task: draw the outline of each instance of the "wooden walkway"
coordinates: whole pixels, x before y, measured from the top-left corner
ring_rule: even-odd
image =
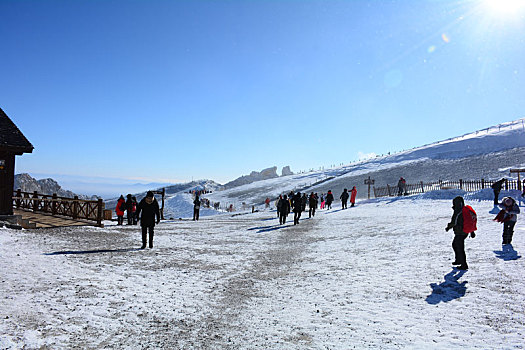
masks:
[[[18,209],[14,209],[14,214],[22,216],[23,220],[29,220],[29,226],[35,226],[31,228],[55,228],[59,227],[82,226],[93,226],[94,222],[83,221],[79,220],[74,220],[70,218],[53,216],[49,214],[41,213],[36,213],[31,211],[27,211]]]

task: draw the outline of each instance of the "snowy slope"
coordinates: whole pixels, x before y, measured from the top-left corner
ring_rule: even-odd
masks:
[[[384,186],[388,183],[395,184],[401,175],[410,183],[425,181],[471,179],[495,179],[510,175],[508,171],[509,167],[525,167],[525,119],[503,124],[447,140],[391,155],[383,156],[331,169],[287,176],[258,182],[224,191],[217,192],[210,196],[210,200],[234,204],[237,208],[242,203],[260,205],[267,196],[273,200],[280,194],[295,190],[310,192],[326,193],[330,189],[334,191],[337,199],[343,188],[358,187],[358,198],[366,198],[367,188],[363,181],[369,176],[376,180],[376,186]],[[334,179],[315,186],[317,182],[331,177]]]
[[[478,236],[465,242],[469,270],[465,272],[452,268],[453,253],[450,244],[454,234],[443,231],[451,215],[451,199],[462,191],[440,191],[418,196],[369,200],[347,210],[319,211],[313,219],[303,218],[298,226],[291,224],[279,226],[273,211],[236,216],[220,215],[195,222],[178,220],[163,222],[156,227],[154,249],[140,250],[140,230],[134,226],[117,226],[108,221],[105,228],[81,227],[33,231],[13,231],[0,228],[0,292],[3,302],[0,311],[0,349],[138,349],[348,349],[352,348],[397,349],[521,349],[525,335],[525,258],[525,228],[520,214],[513,245],[501,246],[501,224],[493,222],[492,203],[485,200],[488,191],[469,194],[467,200],[478,212]]]

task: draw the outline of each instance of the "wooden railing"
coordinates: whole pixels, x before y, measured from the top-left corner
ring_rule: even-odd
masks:
[[[48,213],[52,215],[64,216],[73,218],[74,220],[81,219],[85,220],[96,221],[96,226],[103,227],[102,221],[105,204],[101,198],[96,201],[90,200],[80,200],[77,195],[73,198],[59,197],[55,194],[51,195],[45,195],[34,192],[33,193],[23,192],[20,189],[14,192],[13,201],[13,207],[19,209],[31,210],[34,212],[39,212]]]
[[[487,188],[491,188],[491,186],[495,181],[490,181],[482,179],[480,180],[463,180],[461,179],[457,181],[441,181],[425,183],[421,182],[413,184],[406,184],[406,192],[402,194],[418,194],[436,190],[453,189],[459,189],[467,191],[475,191]],[[373,189],[375,197],[399,196],[398,185],[388,185],[384,187],[374,187]],[[506,179],[501,189],[508,190],[515,189],[522,190],[520,181],[514,180],[510,180]]]

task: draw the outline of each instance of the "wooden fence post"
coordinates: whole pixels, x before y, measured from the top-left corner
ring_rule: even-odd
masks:
[[[462,190],[463,188],[463,180],[461,179],[459,180],[460,188],[458,188]]]
[[[508,190],[508,179],[505,179],[505,190]]]
[[[485,187],[485,180],[483,179],[481,179],[481,184],[483,190]]]
[[[32,199],[33,197],[33,203],[32,208],[34,212],[38,211],[38,192],[36,191],[34,191],[33,195]]]
[[[377,198],[377,196],[375,186],[373,186],[374,197]]]
[[[388,195],[391,196],[390,186],[387,184]]]
[[[52,215],[56,215],[57,213],[57,201],[58,197],[56,193],[53,193],[52,198]]]
[[[425,192],[424,189],[423,181],[420,182],[420,183],[422,191],[423,194]]]
[[[75,220],[78,218],[79,205],[78,200],[79,199],[78,196],[74,196],[73,209],[73,213],[72,213],[74,221]]]
[[[103,217],[103,213],[104,205],[102,199],[103,198],[99,198],[97,204],[97,226],[99,227],[103,227],[102,221]]]

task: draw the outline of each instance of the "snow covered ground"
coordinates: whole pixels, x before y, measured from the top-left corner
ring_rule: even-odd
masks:
[[[525,261],[521,256],[525,248],[525,217],[519,217],[512,246],[501,246],[501,225],[493,221],[492,204],[487,191],[464,196],[478,213],[478,236],[465,242],[470,269],[465,273],[451,267],[453,233],[443,231],[452,214],[451,201],[458,191],[441,191],[425,195],[364,201],[347,210],[318,211],[314,219],[302,219],[298,226],[289,223],[280,227],[274,211],[264,211],[252,214],[205,217],[199,221],[175,220],[162,222],[157,228],[154,249],[138,250],[141,235],[137,226],[116,227],[107,221],[105,229],[89,227],[25,231],[0,230],[0,349],[72,348],[266,349],[433,348],[523,349],[525,336]]]

